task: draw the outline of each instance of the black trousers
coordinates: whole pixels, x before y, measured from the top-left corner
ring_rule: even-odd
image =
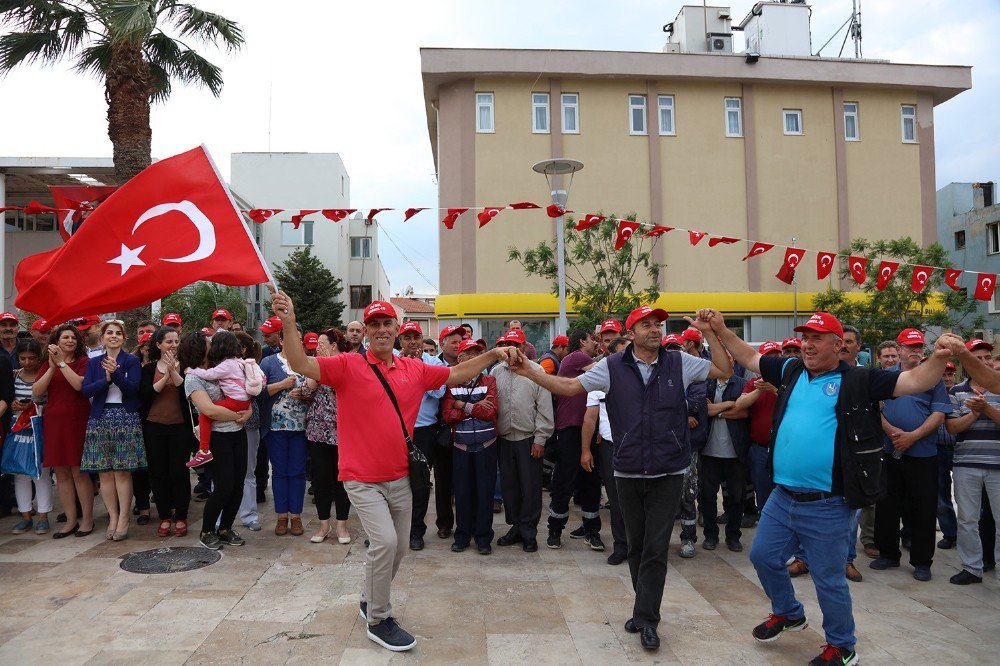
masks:
[[[498,463],[498,451],[495,443],[479,452],[471,453],[453,448],[453,459],[456,525],[454,536],[455,544],[468,545],[473,538],[478,546],[486,546],[491,544],[494,536],[492,506]]]
[[[614,553],[623,554],[627,553],[627,537],[619,499],[613,471],[613,461],[614,445],[612,441],[604,440],[592,447],[592,451],[597,462],[597,470],[606,491],[610,507],[610,519]]]
[[[418,479],[415,475],[410,477],[411,489],[413,495],[411,521],[410,538],[418,537],[422,538],[426,532],[425,520],[430,500],[430,492],[429,475],[425,475]],[[436,467],[439,458],[445,456],[436,456],[438,425],[415,427],[413,431],[413,443],[424,454],[432,468]]]
[[[740,489],[736,496],[730,496],[724,504],[727,520],[725,527],[726,539],[740,539],[742,533],[740,528],[744,510],[742,491],[744,486],[744,467],[739,458],[720,458],[703,454],[699,455],[699,474],[700,480],[699,503],[704,523],[703,534],[706,539],[719,537],[719,526],[717,520],[717,499],[721,483],[725,481],[729,489]]]
[[[628,562],[635,595],[633,618],[636,625],[657,627],[660,620],[660,609],[667,570],[668,550],[675,517],[679,506],[684,478],[683,473],[648,479],[615,477],[628,543]]]
[[[131,472],[133,484],[133,495],[135,502],[135,508],[140,511],[148,511],[150,508],[150,503],[151,481],[148,469],[136,470]],[[148,449],[147,451],[147,463],[148,461]]]
[[[269,478],[269,460],[266,441],[266,437],[262,437],[258,446],[256,460],[247,462],[256,466],[254,473],[256,480],[257,503],[265,501],[264,500]]]
[[[543,463],[542,458],[531,458],[531,450],[534,439],[512,440],[501,438],[497,441],[499,458],[500,478],[505,514],[505,522],[517,529],[524,539],[537,539],[537,526],[542,512],[542,481]]]
[[[934,559],[938,494],[938,469],[936,456],[921,458],[904,455],[901,459],[886,457],[887,488],[888,493],[886,498],[877,502],[875,516],[875,544],[882,557],[897,560],[901,558],[900,541],[900,522],[905,509],[908,519],[911,543],[909,561],[912,566],[930,566]]]
[[[995,520],[986,491],[982,492],[982,504],[981,515],[979,523],[979,531],[983,549],[983,556],[984,566],[992,568],[996,564],[994,555],[995,551],[995,535],[996,531]]]
[[[247,443],[245,430],[241,429],[237,432],[212,432],[210,443],[214,458],[207,466],[211,469],[213,481],[213,491],[205,503],[202,532],[216,531],[216,522],[219,530],[225,531],[231,528],[242,501],[243,483],[247,467]]]
[[[589,534],[599,533],[601,529],[601,521],[599,513],[600,497],[600,478],[597,471],[587,472],[580,467],[581,445],[581,426],[572,426],[556,430],[556,445],[558,449],[558,457],[552,480],[552,490],[549,508],[548,529],[559,534],[566,526],[569,514],[569,502],[576,492],[580,501],[584,529]]]
[[[329,520],[331,516],[331,506],[336,505],[336,520],[348,520],[351,503],[342,482],[338,480],[339,468],[339,446],[326,443],[309,441],[309,447],[310,467],[316,508],[319,520]]]
[[[185,465],[189,458],[191,445],[194,438],[190,428],[184,424],[168,425],[144,421],[143,430],[148,462],[149,481],[160,520],[174,520],[187,521],[191,494],[190,471]],[[136,493],[138,505],[138,490]]]
[[[450,435],[447,439],[448,447],[442,446],[438,441],[433,468],[436,512],[436,528],[451,530],[455,524],[455,515],[453,507],[453,458],[451,440]]]

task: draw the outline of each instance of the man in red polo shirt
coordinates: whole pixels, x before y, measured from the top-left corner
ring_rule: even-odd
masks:
[[[750,448],[749,452],[750,474],[754,489],[758,510],[762,511],[773,487],[767,471],[767,464],[769,456],[770,433],[774,408],[777,398],[777,388],[757,376],[745,383],[742,395],[737,399],[734,410],[739,411],[748,411],[750,416]],[[782,357],[782,347],[778,342],[768,341],[760,344],[759,353],[765,357]]]
[[[364,354],[342,354],[331,357],[310,357],[306,355],[299,336],[287,336],[283,350],[292,370],[334,388],[338,399],[339,480],[343,482],[369,539],[360,611],[368,622],[367,635],[373,641],[392,651],[409,651],[415,644],[415,638],[398,625],[391,614],[390,593],[392,580],[406,549],[410,529],[412,504],[407,447],[397,411],[376,373],[385,378],[395,397],[407,432],[412,433],[424,393],[446,384],[459,384],[469,381],[494,362],[519,359],[518,350],[500,347],[454,367],[432,366],[417,358],[394,356],[393,347],[399,325],[393,305],[383,301],[373,301],[365,310],[363,319],[369,346]],[[295,314],[291,299],[286,294],[272,291],[272,307],[286,329],[295,331]]]

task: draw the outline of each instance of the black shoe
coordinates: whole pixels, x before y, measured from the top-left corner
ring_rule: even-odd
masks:
[[[359,607],[359,616],[367,621],[367,602],[361,600]]]
[[[605,550],[605,546],[599,534],[588,534],[584,539],[584,543],[592,550],[602,552]]]
[[[192,489],[192,493],[196,495],[208,492],[208,488],[204,484],[203,482],[199,480]]]
[[[901,539],[901,546],[903,549],[910,550],[911,548],[911,540],[909,537],[905,537]]]
[[[717,524],[721,525],[725,525],[728,521],[728,515],[725,513],[721,513],[723,514],[718,515],[716,520]]]
[[[950,578],[950,583],[958,585],[965,585],[982,583],[982,578],[964,569]]]
[[[311,496],[315,495],[314,494],[314,489],[313,485],[310,485],[307,490],[307,494]]]
[[[210,493],[205,492],[203,493],[198,493],[194,495],[193,500],[196,502],[205,502],[210,497]]]
[[[660,640],[656,628],[648,626],[643,626],[640,632],[640,642],[643,648],[650,650],[657,650],[660,646]]]
[[[856,651],[825,644],[823,652],[819,655],[809,662],[809,666],[853,666],[858,663],[858,657]]]
[[[414,551],[418,551],[424,549],[424,538],[417,536],[411,536],[409,542],[409,546],[410,550]]]
[[[885,570],[891,568],[898,568],[900,565],[900,560],[880,556],[874,560],[869,565],[869,567],[875,570]]]
[[[492,546],[488,544],[484,545],[477,546],[478,553],[481,555],[490,555],[492,552]]]
[[[235,530],[231,529],[217,535],[223,544],[235,546],[243,546],[247,542]]]
[[[741,521],[741,528],[746,529],[753,528],[757,524],[758,520],[758,515],[744,515]]]
[[[498,500],[494,500],[492,504],[492,512],[497,515],[503,511],[503,502]]]
[[[582,539],[586,537],[586,531],[582,524],[581,526],[574,530],[569,533],[569,536],[573,539]]]
[[[524,552],[537,552],[538,548],[537,540],[533,538],[529,539],[526,539],[523,541],[522,548]]]
[[[558,532],[550,531],[546,543],[547,547],[551,549],[557,549],[561,548],[561,537]]]
[[[945,537],[938,541],[936,545],[938,549],[950,549],[955,547],[956,543],[956,539],[953,539]]]
[[[256,502],[257,504],[261,504],[266,502],[266,495],[263,493],[258,493],[256,498]]]
[[[756,626],[752,631],[752,635],[754,639],[760,642],[770,642],[776,640],[785,632],[801,631],[808,626],[805,617],[793,620],[788,619],[786,616],[771,614],[766,621]]]
[[[915,580],[923,582],[931,581],[932,577],[930,566],[925,565],[915,566],[912,576]]]
[[[62,539],[70,536],[74,534],[78,531],[78,524],[68,531],[58,531],[53,533],[52,536],[53,539]]]
[[[416,642],[413,636],[401,628],[391,616],[376,625],[367,625],[367,636],[374,642],[391,651],[398,652],[406,651],[414,647]]]
[[[637,633],[640,631],[640,627],[635,623],[634,618],[630,618],[625,622],[624,629],[629,633]]]
[[[984,572],[994,571],[995,567],[995,562],[985,562],[984,560],[984,564],[983,568]]]
[[[718,538],[706,537],[703,542],[702,547],[706,550],[715,550],[718,544]]]
[[[497,545],[502,546],[507,546],[522,542],[522,537],[518,529],[512,527],[506,534],[498,538]]]
[[[452,537],[452,530],[449,528],[441,528],[437,530],[437,534],[438,538],[442,539],[446,539]]]
[[[57,522],[62,523],[68,522],[67,521],[67,517],[65,513],[59,513],[57,516]]]
[[[728,548],[732,552],[743,552],[743,546],[738,539],[727,539],[726,544]]]
[[[215,532],[208,532],[201,534],[199,539],[201,544],[206,548],[214,550],[219,550],[224,546],[223,542]]]
[[[456,542],[451,545],[451,551],[457,553],[464,552],[467,548],[469,544],[460,544]]]
[[[626,561],[627,557],[627,554],[615,551],[607,559],[608,565],[619,565]]]

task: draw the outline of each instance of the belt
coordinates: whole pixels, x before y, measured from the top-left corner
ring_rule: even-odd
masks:
[[[799,492],[793,491],[783,486],[778,486],[796,502],[812,502],[826,499],[836,497],[836,494],[829,492],[816,491],[808,492]]]

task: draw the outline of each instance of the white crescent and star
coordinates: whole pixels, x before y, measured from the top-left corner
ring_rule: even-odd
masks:
[[[929,274],[923,270],[917,271],[916,277],[917,281],[922,284],[929,278]]]
[[[854,262],[852,265],[852,271],[857,270],[855,271],[859,271],[863,270],[863,266],[862,266],[861,262]]]
[[[992,281],[993,282],[991,278],[983,278],[981,281],[981,286],[984,288],[988,288],[992,285]]]
[[[825,267],[827,265],[832,264],[833,258],[829,255],[820,255],[820,264]]]
[[[199,243],[196,249],[189,254],[181,257],[171,258],[160,257],[160,260],[175,263],[190,263],[206,259],[214,253],[216,246],[216,239],[214,226],[204,213],[192,202],[185,200],[180,202],[159,204],[148,209],[136,220],[132,231],[133,235],[146,221],[170,212],[180,212],[192,222],[199,234]],[[135,248],[130,248],[122,242],[120,255],[106,262],[120,265],[122,277],[133,267],[148,265],[138,256],[148,246],[142,245]]]
[[[881,268],[881,274],[884,278],[888,278],[891,274],[892,272],[892,268],[888,266]]]
[[[794,268],[799,262],[801,258],[801,254],[794,253],[789,255],[786,261],[790,267]]]

